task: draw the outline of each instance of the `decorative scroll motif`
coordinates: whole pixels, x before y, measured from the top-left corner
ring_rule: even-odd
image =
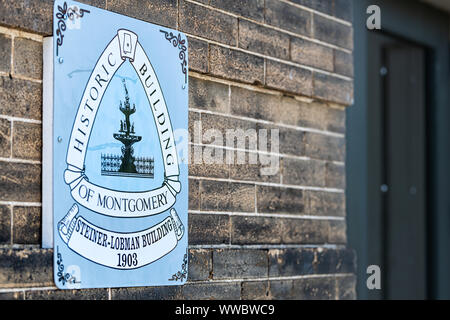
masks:
[[[56,31],[57,39],[56,55],[58,56],[58,51],[59,47],[63,44],[64,35],[63,33],[66,29],[66,19],[72,20],[82,18],[84,15],[84,13],[90,13],[90,11],[85,9],[80,9],[76,6],[68,7],[67,2],[64,2],[63,7],[58,5],[58,12],[56,13],[56,17],[59,21],[57,23],[58,27]]]
[[[63,283],[61,284],[64,285],[67,283],[65,282],[73,284],[75,283],[79,283],[76,278],[72,275],[66,272],[67,273],[64,273],[65,265],[64,267],[62,256],[60,252],[59,253],[59,248],[57,245],[57,257],[58,273],[57,271],[58,281]]]
[[[186,252],[183,259],[183,263],[181,267],[181,271],[179,271],[170,278],[169,281],[181,281],[186,278],[187,278],[188,257],[188,253]]]
[[[185,83],[187,83],[187,71],[186,52],[187,48],[185,44],[186,40],[181,38],[181,34],[178,34],[178,36],[176,36],[171,32],[163,31],[165,30],[161,30],[159,31],[165,34],[166,41],[167,40],[172,43],[173,46],[178,48],[180,50],[179,55],[179,57],[181,61],[182,72],[185,76]]]

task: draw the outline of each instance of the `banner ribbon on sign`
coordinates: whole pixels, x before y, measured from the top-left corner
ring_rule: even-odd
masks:
[[[67,168],[64,173],[64,180],[70,186],[72,198],[79,204],[95,212],[108,216],[128,218],[133,217],[144,217],[159,214],[169,209],[175,204],[177,195],[181,189],[181,184],[179,180],[179,169],[174,137],[170,118],[160,85],[155,72],[144,50],[138,41],[137,35],[129,30],[120,29],[105,49],[98,60],[91,74],[80,102],[70,138],[66,160]],[[128,192],[108,189],[91,183],[85,173],[85,158],[89,139],[101,100],[107,88],[115,73],[127,59],[135,70],[146,93],[157,129],[162,155],[165,175],[163,183],[159,188],[138,192]]]
[[[139,268],[149,264],[157,260],[166,255],[176,247],[178,242],[183,236],[184,232],[184,228],[174,208],[170,209],[170,216],[166,218],[157,224],[145,230],[131,233],[121,233],[109,231],[94,225],[78,215],[79,209],[77,204],[74,204],[67,214],[58,224],[58,230],[62,239],[70,248],[90,261],[112,268],[126,270]]]

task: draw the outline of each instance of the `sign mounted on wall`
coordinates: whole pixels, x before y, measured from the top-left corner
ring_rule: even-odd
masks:
[[[188,168],[177,152],[175,131],[179,129],[188,130],[188,112],[187,41],[185,35],[176,31],[72,1],[56,1],[54,8],[53,66],[53,219],[54,277],[56,285],[61,289],[168,285],[182,285],[187,279]]]

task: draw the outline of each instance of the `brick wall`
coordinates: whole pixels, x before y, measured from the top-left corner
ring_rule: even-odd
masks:
[[[52,0],[0,0],[0,299],[45,299],[56,298],[95,299],[147,298],[166,299],[338,299],[355,298],[355,255],[346,245],[345,196],[345,107],[353,102],[353,89],[351,0],[196,0],[156,0],[146,1],[116,0],[82,0],[82,2],[185,32],[189,40],[190,79],[190,131],[199,120],[204,128],[279,129],[279,169],[276,175],[259,175],[261,164],[190,164],[189,237],[189,281],[184,287],[130,288],[59,291],[52,282],[52,251],[40,248],[41,216],[42,82],[42,39],[52,33]],[[190,145],[194,149],[212,148],[202,140]],[[264,154],[263,150],[246,150],[247,153]]]

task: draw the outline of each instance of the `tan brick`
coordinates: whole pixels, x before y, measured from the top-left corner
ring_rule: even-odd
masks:
[[[326,135],[318,133],[310,132],[304,132],[304,143],[305,155],[312,158],[317,159],[333,161],[338,161],[342,162],[345,161],[345,138]]]
[[[333,71],[333,49],[310,41],[299,38],[291,38],[291,60],[301,64],[329,71]]]
[[[283,182],[284,184],[306,186],[323,187],[325,186],[326,168],[324,161],[308,160],[304,160],[289,158],[282,158],[282,168]]]
[[[309,215],[330,216],[345,216],[345,193],[339,193],[319,191],[311,191],[307,190],[309,191],[305,191],[305,198],[307,198],[308,203],[308,207],[307,211]]]
[[[248,83],[262,84],[264,81],[264,59],[244,52],[243,52],[214,45],[210,45],[210,68],[209,70],[211,74],[221,77]]]
[[[223,113],[229,113],[229,86],[227,85],[215,82],[202,80],[201,79],[191,78],[189,84],[189,104],[190,108],[194,108],[218,112]]]
[[[331,220],[330,219],[329,224],[328,243],[335,244],[344,244],[347,242],[346,229],[346,221],[344,220]]]
[[[276,122],[279,117],[279,113],[283,111],[279,109],[281,97],[277,95],[268,94],[239,87],[231,86],[231,99],[230,104],[231,114],[257,119],[267,120]]]
[[[310,96],[312,93],[312,72],[306,69],[270,60],[266,60],[266,85],[272,88],[279,89],[285,91],[287,91],[301,95]]]
[[[328,75],[316,72],[314,72],[314,96],[328,101],[332,101],[347,106],[353,104],[353,81],[351,81]]]
[[[11,70],[11,37],[7,35],[1,34],[0,35],[0,71],[3,72],[9,73]]]
[[[40,244],[41,240],[41,207],[21,206],[15,206],[13,209],[13,243],[18,244]]]
[[[349,53],[339,50],[334,50],[334,72],[345,76],[352,77],[354,76],[353,61],[353,55]]]
[[[269,166],[276,165],[276,162],[272,163],[269,162],[270,160],[266,154],[250,153],[242,151],[236,151],[228,150],[226,151],[234,153],[234,162],[230,166],[230,178],[235,180],[254,181],[278,183],[280,182],[280,173],[279,160],[277,166],[273,170],[269,170]],[[240,159],[244,159],[243,163]]]
[[[15,163],[0,161],[0,199],[4,201],[16,201],[41,202],[41,166],[37,164]]]
[[[189,166],[189,174],[192,176],[202,177],[217,178],[228,178],[230,171],[230,166],[225,162],[226,152],[228,151],[222,148],[217,148],[213,146],[191,146],[191,153],[193,156],[192,160]],[[201,155],[201,159],[197,159],[199,153]],[[199,151],[193,150],[195,149]]]
[[[208,73],[208,43],[194,38],[188,37],[188,45],[189,65],[189,69],[195,71],[202,73]]]
[[[239,20],[239,47],[251,51],[283,59],[289,59],[289,36],[286,34],[260,25],[244,20]]]
[[[268,213],[291,214],[304,214],[306,203],[303,190],[282,187],[268,186],[257,186],[257,211],[260,213]]]
[[[14,57],[13,55],[14,73],[17,74],[36,79],[42,79],[42,43],[37,41],[32,40],[18,37],[14,38]]]
[[[202,211],[219,211],[242,212],[255,212],[255,186],[251,184],[237,183],[207,180],[202,180],[200,185],[201,199],[201,205],[200,207]]]
[[[11,207],[6,205],[0,205],[0,244],[10,244],[11,242]]]
[[[173,28],[176,28],[177,24],[177,0],[163,0],[141,1],[136,1],[132,3],[127,0],[107,0],[107,9],[118,13],[149,22]]]
[[[250,184],[238,183],[229,183],[229,197],[230,197],[229,201],[230,205],[228,210],[232,212],[255,212],[255,185]]]
[[[37,160],[41,160],[42,148],[42,129],[41,124],[15,121],[13,124],[13,157],[18,158]]]
[[[345,183],[346,185],[345,176],[345,165],[338,164],[332,163],[327,163],[326,166],[326,186],[332,188],[345,189]]]
[[[5,119],[0,119],[0,156],[3,157],[10,157],[11,153],[11,123],[9,120]]]
[[[277,0],[266,0],[265,21],[267,24],[275,26],[295,33],[309,36],[311,32],[311,22],[312,18],[310,12]]]
[[[241,291],[241,296],[242,300],[266,300],[270,299],[269,292],[269,285],[268,281],[253,281],[249,282],[242,282]]]
[[[328,221],[324,220],[296,219],[246,216],[231,216],[231,223],[232,227],[231,240],[231,244],[315,244],[326,243],[328,239]]]
[[[237,18],[205,7],[181,0],[179,8],[179,17],[180,29],[185,32],[229,45],[236,45],[237,43],[238,25]]]
[[[42,85],[38,83],[7,77],[0,76],[0,114],[18,117],[34,119],[42,119]]]

